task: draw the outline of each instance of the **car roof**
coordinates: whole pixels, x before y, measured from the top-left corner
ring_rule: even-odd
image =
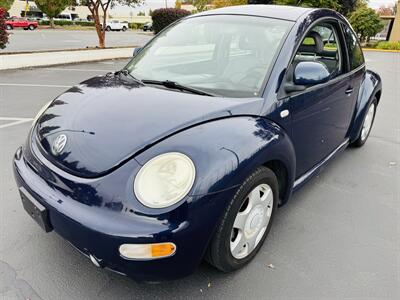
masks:
[[[221,8],[203,12],[193,16],[212,15],[224,14],[245,15],[249,15],[265,17],[281,19],[292,21],[296,21],[300,16],[315,9],[311,8],[297,7],[293,6],[275,5],[242,5],[240,6],[233,6]]]

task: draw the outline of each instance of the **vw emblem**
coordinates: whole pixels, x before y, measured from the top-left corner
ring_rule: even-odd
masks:
[[[64,134],[62,134],[58,136],[57,137],[54,141],[52,147],[52,151],[54,155],[57,155],[61,153],[65,146],[67,141],[67,136]]]

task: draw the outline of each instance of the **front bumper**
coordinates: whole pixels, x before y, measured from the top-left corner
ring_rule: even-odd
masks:
[[[77,189],[83,190],[101,184],[97,182],[88,182],[71,185],[72,178],[63,177],[51,171],[42,165],[40,169],[31,164],[31,157],[27,160],[19,149],[14,159],[14,173],[18,188],[22,187],[47,209],[50,223],[54,230],[86,256],[95,257],[101,266],[133,278],[137,280],[154,281],[176,279],[193,273],[201,261],[227,199],[231,199],[234,193],[233,189],[211,195],[193,197],[171,211],[157,215],[153,214],[148,215],[127,209],[126,204],[108,206],[109,202],[98,194],[103,191],[99,188],[89,194],[102,199],[102,203],[82,202],[76,197]],[[136,244],[155,243],[170,242],[176,244],[177,250],[173,256],[161,259],[141,261],[123,259],[119,253],[119,245],[124,244]],[[105,182],[111,178],[102,178]]]

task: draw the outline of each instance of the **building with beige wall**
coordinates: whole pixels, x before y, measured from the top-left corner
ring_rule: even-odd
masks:
[[[36,5],[34,1],[28,1],[28,11],[26,11],[26,0],[15,0],[13,4],[8,12],[10,16],[25,16],[35,18],[42,18],[45,16]],[[108,14],[108,19],[117,19],[117,20],[143,24],[151,21],[151,16],[138,16],[134,15],[132,11],[126,10],[127,11],[121,10],[115,11],[111,10]],[[91,14],[87,6],[76,6],[74,7],[68,7],[59,15],[71,16],[71,19],[80,19],[91,20]]]
[[[13,4],[8,12],[10,16],[20,16],[35,17],[42,18],[44,15],[36,5],[34,1],[28,1],[28,10],[26,11],[26,0],[15,0]],[[86,6],[77,6],[73,7],[68,7],[60,14],[65,15],[71,15],[72,19],[80,18],[81,19],[87,19],[91,14],[89,10]]]
[[[389,40],[390,42],[400,41],[400,0],[398,1],[397,10],[397,11],[394,19],[392,29],[390,33]]]

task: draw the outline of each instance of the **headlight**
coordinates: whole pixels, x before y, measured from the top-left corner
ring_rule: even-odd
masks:
[[[134,191],[137,198],[143,205],[153,208],[162,208],[170,206],[176,203],[185,197],[190,190],[194,182],[195,176],[195,167],[191,159],[182,153],[172,152],[157,156],[149,161],[141,168],[136,177],[134,183]]]
[[[36,123],[37,121],[44,112],[49,106],[52,102],[53,101],[50,101],[44,105],[39,111],[35,117],[32,122],[32,128]]]

